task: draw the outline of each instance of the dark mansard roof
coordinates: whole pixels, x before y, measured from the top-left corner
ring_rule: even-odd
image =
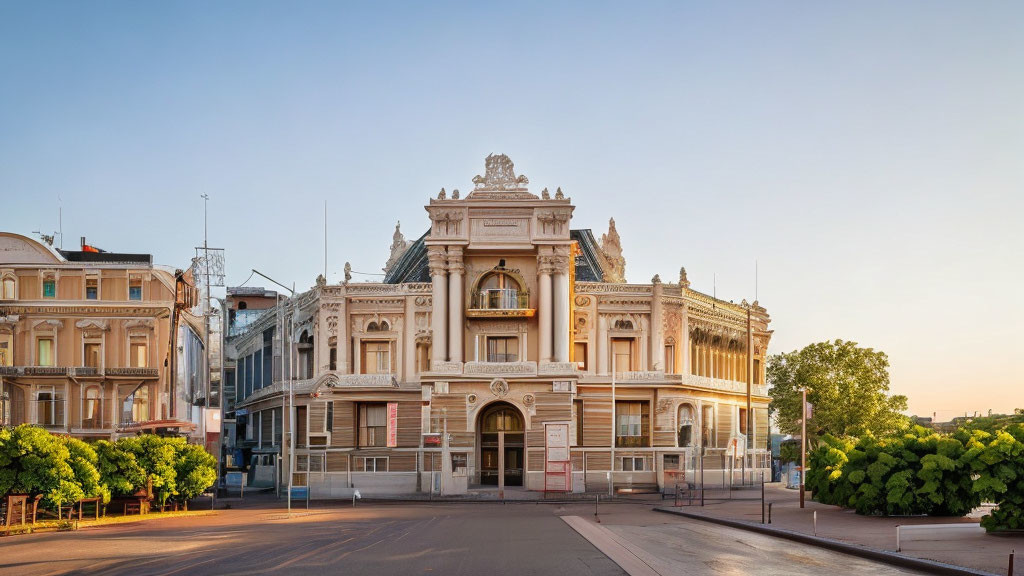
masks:
[[[429,234],[429,231],[414,241],[385,276],[384,283],[393,284],[419,282],[430,282],[429,268],[425,240]],[[594,236],[590,229],[570,230],[570,238],[578,243],[581,253],[577,258],[575,263],[576,281],[599,282],[604,280],[603,270],[600,263],[600,249]]]

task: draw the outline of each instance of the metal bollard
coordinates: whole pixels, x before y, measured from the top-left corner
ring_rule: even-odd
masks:
[[[816,510],[812,512],[813,518],[813,533],[815,537],[817,532],[816,528],[817,524],[817,512]]]
[[[771,518],[772,506],[773,502],[769,502],[768,505],[768,522],[766,523],[771,524],[772,522]]]
[[[901,552],[901,526],[897,524],[896,529],[896,550],[897,552]]]
[[[601,522],[598,513],[599,515],[599,506],[600,494],[596,494],[595,505],[595,511],[594,515],[597,520],[597,524]]]
[[[1015,550],[1011,550],[1009,556],[1008,569],[1007,576],[1014,576],[1014,558]]]

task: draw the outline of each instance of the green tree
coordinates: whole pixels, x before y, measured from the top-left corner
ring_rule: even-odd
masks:
[[[68,447],[61,439],[38,427],[27,425],[20,425],[12,429],[0,430],[0,493],[18,492],[44,496],[43,502],[46,507],[55,508],[67,503],[76,501],[85,495],[76,477],[75,471],[70,462],[71,457]]]
[[[138,462],[134,454],[124,449],[117,443],[101,440],[94,445],[97,455],[97,466],[103,481],[113,495],[123,496],[130,495],[146,485],[146,472]]]
[[[167,500],[177,495],[177,472],[175,466],[175,460],[179,446],[187,444],[184,438],[170,437],[163,437],[152,434],[145,434],[134,437],[127,437],[118,441],[118,446],[124,450],[133,454],[138,463],[152,482],[154,496],[161,506],[166,505]]]
[[[186,502],[200,495],[216,481],[216,459],[201,445],[189,444],[177,447],[176,462],[176,483],[179,499]]]
[[[776,415],[782,433],[799,434],[801,430],[801,388],[808,388],[808,401],[814,405],[813,417],[808,420],[808,440],[812,447],[819,436],[826,434],[834,436],[855,436],[870,432],[880,436],[897,432],[908,427],[908,419],[900,413],[907,408],[906,396],[889,394],[888,358],[884,352],[858,347],[855,342],[836,341],[811,344],[798,351],[775,355],[769,358],[767,376],[770,385],[771,409]]]
[[[65,445],[69,454],[68,462],[74,473],[75,480],[82,490],[84,497],[101,497],[104,504],[110,501],[110,492],[106,484],[102,482],[100,473],[98,469],[98,455],[92,446],[82,440],[66,436],[59,436],[59,440]]]

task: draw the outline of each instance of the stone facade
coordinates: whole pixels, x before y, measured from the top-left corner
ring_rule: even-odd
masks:
[[[227,346],[241,358],[262,349],[276,358],[261,371],[261,385],[238,381],[236,405],[249,415],[247,436],[253,449],[286,454],[289,420],[287,374],[294,371],[295,461],[293,484],[309,486],[314,496],[415,492],[459,493],[484,483],[536,490],[608,491],[608,474],[616,487],[659,487],[692,480],[703,461],[707,481],[723,481],[731,469],[750,478],[767,467],[768,417],[763,365],[771,335],[767,312],[757,304],[720,301],[690,288],[683,269],[678,283],[626,283],[621,241],[613,223],[599,244],[589,229],[572,230],[573,203],[561,190],[533,195],[506,155],[491,155],[469,195],[443,191],[426,206],[431,230],[417,242],[406,242],[396,228],[385,283],[322,283],[268,313]],[[277,333],[287,333],[287,347],[279,348]]]
[[[0,425],[35,424],[56,432],[87,438],[108,438],[145,431],[192,434],[202,441],[203,414],[196,406],[205,404],[206,383],[196,362],[203,363],[202,320],[190,312],[197,298],[188,274],[154,265],[147,254],[122,254],[90,250],[64,251],[16,234],[0,233]]]

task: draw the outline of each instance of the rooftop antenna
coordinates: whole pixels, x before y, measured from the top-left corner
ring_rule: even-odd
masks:
[[[327,201],[325,198],[324,205],[324,277],[326,282],[328,274],[328,230],[327,207]]]
[[[758,300],[758,294],[759,278],[758,261],[759,260],[755,259],[755,302],[759,301]]]
[[[58,230],[57,234],[59,238],[59,245],[60,249],[63,249],[63,244],[62,221],[62,200],[60,195],[58,193]]]

